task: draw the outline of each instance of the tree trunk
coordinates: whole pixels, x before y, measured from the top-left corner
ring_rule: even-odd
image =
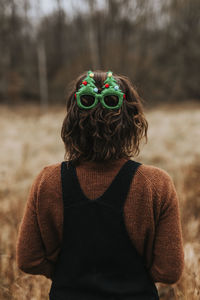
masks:
[[[44,112],[45,111],[48,109],[48,82],[47,78],[46,61],[46,55],[44,43],[42,40],[38,40],[37,50],[38,54],[38,64],[39,76],[40,94],[40,100],[41,108]]]

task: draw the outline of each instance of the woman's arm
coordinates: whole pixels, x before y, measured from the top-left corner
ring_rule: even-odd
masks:
[[[182,233],[180,213],[178,196],[177,195],[174,184],[171,178],[166,171],[163,174],[163,178],[161,178],[162,184],[162,189],[155,187],[155,191],[157,192],[157,199],[161,204],[159,218],[156,227],[153,256],[154,254],[153,262],[150,269],[150,273],[155,283],[156,282],[160,282],[170,284],[177,282],[180,278],[182,274],[184,266],[184,254]]]
[[[19,229],[16,246],[16,260],[18,268],[22,270],[23,272],[36,275],[45,275],[48,279],[52,277],[54,266],[52,262],[47,259],[46,260],[45,249],[41,236],[38,224],[37,216],[36,211],[36,202],[39,195],[39,191],[44,175],[45,170],[45,166],[36,177],[31,186],[25,208],[24,213]]]

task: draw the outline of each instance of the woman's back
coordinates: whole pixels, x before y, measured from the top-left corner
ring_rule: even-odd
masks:
[[[171,178],[166,171],[150,165],[142,164],[136,172],[130,187],[124,206],[124,215],[127,231],[135,247],[144,259],[154,281],[156,282],[173,283],[177,281],[182,273],[184,256],[180,223],[179,203],[174,185]],[[62,241],[63,225],[63,211],[61,177],[61,163],[56,163],[45,167],[38,175],[33,183],[29,198],[29,207],[37,208],[38,225],[41,233],[41,237],[44,243],[47,252],[46,257],[49,262],[43,271],[46,276],[51,278],[54,264],[50,264],[56,262]],[[95,199],[103,194],[127,159],[120,159],[108,164],[103,164],[92,162],[85,162],[76,167],[77,176],[81,187],[85,195],[90,199]],[[34,240],[37,236],[37,232],[30,232],[26,226],[34,218],[32,210],[28,210],[28,214],[25,214],[21,229],[23,233],[22,237],[24,241],[23,246],[19,238],[18,242],[20,248],[17,252],[18,256],[18,265],[25,271],[40,272],[40,265],[38,257],[42,256],[42,252],[38,253],[41,241]],[[28,238],[32,235],[32,241]]]

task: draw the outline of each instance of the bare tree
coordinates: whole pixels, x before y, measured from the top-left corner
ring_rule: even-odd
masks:
[[[37,46],[38,58],[39,79],[40,87],[40,92],[41,106],[44,111],[46,111],[48,107],[48,83],[47,79],[46,60],[46,56],[44,43],[42,39],[39,39],[38,42]]]
[[[95,26],[95,9],[96,1],[94,0],[88,0],[89,7],[90,11],[90,16],[88,24],[89,32],[89,41],[91,57],[92,64],[92,68],[94,69],[98,69],[100,68],[99,53],[99,48],[97,38],[97,34]]]
[[[38,64],[39,79],[40,95],[40,100],[41,108],[44,112],[45,111],[47,110],[49,105],[48,96],[48,88],[47,69],[46,54],[45,47],[43,39],[41,35],[36,35],[37,44]],[[40,0],[37,1],[37,5],[36,7],[38,16],[40,17],[39,20],[41,19],[40,15],[41,11]]]

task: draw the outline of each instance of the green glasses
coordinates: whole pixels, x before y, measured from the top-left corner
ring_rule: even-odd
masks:
[[[120,89],[116,81],[113,77],[111,71],[108,71],[106,80],[104,82],[101,93],[98,93],[98,89],[95,85],[94,74],[92,71],[88,71],[88,75],[87,76],[83,81],[79,89],[75,94],[75,98],[79,107],[83,109],[90,109],[96,106],[99,101],[102,105],[103,106],[108,109],[118,109],[122,106],[123,100],[124,98],[125,100],[125,95]]]

